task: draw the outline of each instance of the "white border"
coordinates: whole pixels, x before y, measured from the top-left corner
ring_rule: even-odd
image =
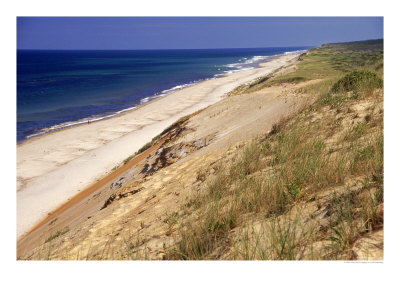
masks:
[[[399,28],[397,10],[394,4],[390,6],[383,1],[270,1],[170,1],[65,1],[20,1],[3,4],[1,21],[2,39],[2,87],[6,89],[6,93],[2,93],[3,111],[1,123],[3,141],[2,162],[6,167],[2,169],[1,182],[6,191],[1,198],[2,206],[1,228],[2,232],[1,269],[2,294],[8,299],[115,299],[123,297],[136,298],[166,298],[225,299],[232,298],[248,299],[261,298],[332,299],[356,297],[360,299],[388,299],[395,280],[398,261],[398,227],[396,223],[399,199],[398,182],[398,131],[399,97],[397,92],[399,72],[396,56],[399,49],[396,28]],[[140,262],[15,262],[15,256],[15,175],[15,133],[11,130],[15,125],[15,105],[10,105],[15,97],[15,74],[16,16],[140,16],[385,16],[385,258],[383,264],[375,264],[331,262]]]

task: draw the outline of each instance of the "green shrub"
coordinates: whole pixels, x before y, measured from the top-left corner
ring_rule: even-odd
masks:
[[[379,78],[377,74],[369,71],[353,71],[337,81],[331,88],[331,92],[336,93],[353,92],[356,94],[358,94],[362,91],[369,93],[371,93],[374,89],[383,87],[383,79]]]

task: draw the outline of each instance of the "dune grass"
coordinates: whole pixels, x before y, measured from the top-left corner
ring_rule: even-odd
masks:
[[[370,71],[368,63],[376,64],[380,60],[379,47],[374,44],[360,47],[360,51],[352,44],[347,45],[347,53],[340,52],[342,44],[319,47],[304,57],[298,69],[303,78],[313,79],[318,76],[328,78],[325,83],[329,82],[315,104],[290,120],[285,120],[275,125],[267,136],[250,143],[229,167],[221,167],[215,176],[208,178],[206,189],[187,201],[200,217],[197,221],[189,220],[182,222],[173,246],[166,251],[165,259],[218,259],[229,251],[234,259],[301,259],[305,253],[313,253],[314,244],[318,242],[324,245],[324,251],[315,252],[312,259],[353,259],[351,247],[361,235],[381,227],[384,222],[381,207],[383,200],[383,119],[382,114],[367,117],[347,130],[343,127],[334,110],[340,107],[350,112],[353,102],[364,97],[373,96],[373,92],[382,87],[381,77]],[[320,191],[346,185],[355,178],[363,182],[361,189],[356,192],[349,190],[328,199],[329,224],[322,234],[315,228],[304,226],[300,218],[286,219],[297,203],[312,201],[312,196]],[[264,220],[256,231],[248,229],[249,220],[260,218]],[[327,109],[334,112],[317,120],[313,120],[314,115]],[[341,73],[367,66],[366,71],[356,71],[335,79]],[[342,138],[333,139],[334,146],[326,144],[334,134],[343,132]],[[331,66],[322,70],[320,64]],[[373,100],[375,107],[380,101]],[[349,50],[351,59],[347,58]]]
[[[45,241],[45,243],[47,243],[63,235],[69,231],[69,228],[67,227],[63,229],[58,231],[55,233],[49,236]]]
[[[381,126],[377,133],[363,141],[354,140],[349,144],[345,139],[341,143],[341,149],[333,153],[329,152],[324,142],[326,133],[324,127],[328,124],[308,123],[305,118],[300,117],[284,127],[279,133],[264,141],[254,141],[247,146],[237,160],[227,169],[221,168],[219,173],[209,181],[205,192],[188,201],[196,204],[201,215],[200,221],[183,224],[179,233],[179,241],[174,248],[169,251],[166,258],[171,259],[208,259],[218,258],[218,249],[222,252],[231,246],[231,231],[245,222],[250,214],[260,214],[275,221],[269,224],[269,233],[277,236],[270,246],[274,249],[281,243],[290,243],[294,245],[279,246],[290,252],[283,252],[279,255],[270,254],[264,257],[279,259],[294,259],[294,252],[285,247],[294,248],[296,237],[292,236],[291,227],[287,228],[279,225],[275,219],[288,212],[296,203],[309,200],[310,196],[321,190],[345,184],[349,178],[362,177],[382,189],[383,144]],[[327,237],[332,243],[332,249],[343,251],[349,248],[358,234],[381,223],[381,217],[376,215],[377,207],[383,200],[381,194],[364,199],[357,204],[347,195],[344,199],[345,204],[352,201],[350,206],[333,200],[332,209],[336,219],[331,222],[331,234]],[[363,227],[358,228],[357,222],[351,223],[352,219],[363,218]],[[354,217],[353,212],[362,208],[364,216]],[[291,222],[292,226],[297,222]]]

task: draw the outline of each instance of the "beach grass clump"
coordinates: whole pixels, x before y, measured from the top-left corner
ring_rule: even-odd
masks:
[[[145,151],[154,145],[159,139],[161,135],[158,135],[154,137],[153,138],[151,141],[147,143],[143,146],[137,151],[133,154],[129,156],[125,159],[122,162],[122,163],[114,167],[111,171],[114,171],[120,167],[120,166],[125,165],[135,157],[141,153]]]
[[[123,165],[127,164],[131,159],[135,157],[135,153],[134,155],[131,155],[128,157],[123,161]]]
[[[290,260],[301,259],[309,244],[312,239],[312,231],[303,225],[300,218],[296,216],[290,218],[283,215],[282,217],[274,217],[270,218],[265,222],[257,222],[251,225],[237,230],[237,235],[232,246],[232,253],[229,259],[240,260]]]
[[[156,135],[158,136],[153,137],[151,141],[147,143],[143,146],[133,155],[127,158],[124,162],[125,165],[130,159],[131,159],[135,156],[145,151],[155,144],[157,142],[161,135]]]
[[[320,98],[319,102],[321,106],[325,106],[327,105],[331,107],[329,108],[337,108],[341,106],[343,106],[347,99],[347,98],[345,95],[341,94],[336,94],[328,93],[328,94]]]
[[[337,108],[343,106],[346,101],[368,97],[371,97],[376,90],[383,88],[383,81],[376,73],[369,71],[353,71],[343,76],[337,80],[329,86],[324,86],[322,91],[319,92],[319,104],[322,106],[328,105],[332,108]]]
[[[166,212],[165,214],[166,216],[166,220],[165,218],[164,223],[166,223],[168,225],[167,236],[171,235],[172,231],[173,233],[173,228],[176,223],[178,222],[179,216],[178,212],[174,212],[170,213]]]
[[[352,194],[350,193],[341,197],[333,197],[330,202],[329,211],[330,214],[329,219],[330,234],[325,239],[331,242],[327,245],[331,249],[329,257],[337,259],[341,256],[345,256],[347,257],[352,254],[349,250],[361,231],[355,215],[355,206]]]
[[[66,233],[70,230],[67,226],[66,228],[63,229],[58,231],[50,236],[45,240],[45,243],[47,243],[59,237],[60,236],[65,234]]]
[[[361,93],[365,96],[371,95],[374,90],[378,88],[383,88],[383,81],[376,73],[369,71],[353,71],[346,75],[340,79],[333,85],[331,89],[331,93],[344,93],[351,92],[359,98]]]
[[[353,244],[364,234],[383,227],[383,187],[380,182],[371,180],[374,177],[365,177],[362,188],[357,191],[348,191],[344,194],[332,197],[328,206],[329,223],[328,228],[328,235],[324,238],[329,242],[328,247],[330,250],[324,259],[353,259],[354,254],[351,250]]]

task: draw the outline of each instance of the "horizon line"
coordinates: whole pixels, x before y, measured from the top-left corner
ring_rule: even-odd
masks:
[[[213,50],[236,49],[255,49],[278,48],[291,48],[300,47],[304,48],[309,47],[315,47],[319,45],[307,45],[299,46],[301,45],[297,45],[295,46],[274,46],[252,47],[230,47],[208,48],[154,48],[132,49],[62,49],[34,48],[16,48],[16,50],[25,50],[36,51],[34,50],[41,51],[45,50],[48,51],[140,51],[144,50],[146,51],[151,50],[149,51],[160,50]]]

